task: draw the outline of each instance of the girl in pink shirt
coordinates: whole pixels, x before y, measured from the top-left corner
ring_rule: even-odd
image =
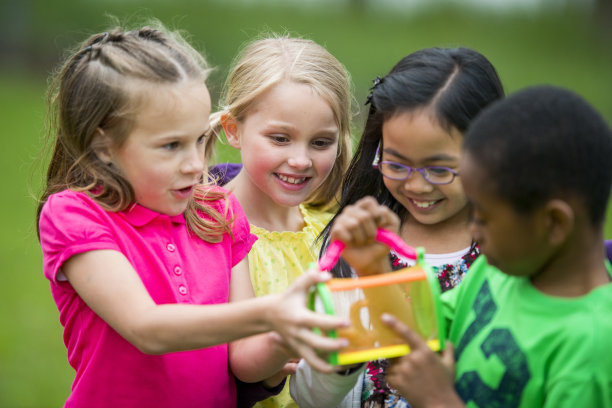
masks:
[[[132,31],[115,30],[91,36],[64,64],[50,88],[50,133],[54,147],[38,211],[39,233],[43,256],[43,269],[59,311],[69,362],[77,373],[65,407],[235,407],[236,399],[234,380],[229,368],[233,360],[254,358],[247,351],[228,354],[227,341],[257,342],[261,347],[241,347],[269,356],[258,369],[261,380],[278,371],[287,360],[276,335],[246,337],[270,331],[278,333],[286,346],[322,370],[332,370],[314,351],[342,348],[344,342],[313,335],[312,328],[330,329],[345,324],[338,319],[309,312],[304,306],[309,286],[327,277],[319,274],[305,275],[284,293],[227,304],[232,299],[252,293],[246,256],[256,238],[250,232],[249,225],[236,199],[224,189],[202,184],[205,162],[205,149],[211,103],[205,80],[208,70],[202,57],[175,34],[147,27]],[[186,211],[190,204],[197,211]]]

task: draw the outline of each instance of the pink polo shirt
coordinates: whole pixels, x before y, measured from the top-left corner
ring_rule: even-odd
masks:
[[[109,408],[134,407],[199,407],[234,407],[236,403],[234,379],[228,369],[228,350],[225,344],[198,350],[155,355],[143,354],[123,338],[85,304],[60,271],[63,263],[73,255],[94,250],[115,250],[124,254],[138,273],[155,303],[219,304],[228,302],[231,268],[246,256],[256,238],[250,232],[249,225],[236,199],[230,195],[230,207],[235,217],[233,225],[233,240],[226,233],[221,243],[207,243],[188,231],[183,215],[167,216],[137,205],[123,212],[107,212],[84,193],[66,190],[50,196],[43,208],[39,224],[44,274],[50,281],[51,291],[58,308],[60,321],[64,328],[64,339],[70,364],[76,371],[71,394],[66,402],[65,407]],[[217,208],[222,210],[224,204],[220,201]]]

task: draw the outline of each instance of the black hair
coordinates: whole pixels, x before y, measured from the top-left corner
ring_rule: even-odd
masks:
[[[467,48],[439,48],[435,47],[420,50],[408,55],[398,62],[384,78],[376,81],[368,100],[371,105],[362,137],[344,178],[337,215],[347,206],[368,195],[375,196],[380,203],[388,206],[403,220],[408,216],[408,212],[392,195],[385,187],[380,173],[372,165],[376,150],[382,139],[382,123],[397,114],[429,108],[434,112],[435,118],[443,128],[450,130],[454,128],[464,133],[476,115],[485,107],[504,96],[503,86],[495,69],[488,59],[478,52]],[[341,261],[331,272],[336,276],[343,277],[350,276],[350,267]],[[321,252],[325,251],[334,217],[320,235],[323,243]]]
[[[527,213],[553,198],[577,198],[583,203],[593,225],[598,225],[604,221],[612,182],[612,131],[601,115],[583,98],[570,90],[546,85],[540,85],[520,91],[486,109],[474,122],[465,136],[463,149],[478,163],[478,167],[485,171],[495,194],[507,201],[517,211]]]

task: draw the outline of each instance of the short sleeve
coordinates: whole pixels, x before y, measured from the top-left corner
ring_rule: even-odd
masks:
[[[43,206],[39,222],[40,241],[43,254],[43,268],[45,276],[52,281],[57,281],[59,273],[64,262],[75,255],[93,250],[107,249],[120,250],[108,224],[106,212],[91,199],[84,194],[67,190],[63,192],[51,195]]]

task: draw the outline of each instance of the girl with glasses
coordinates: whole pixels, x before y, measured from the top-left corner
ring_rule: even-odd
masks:
[[[476,51],[464,48],[427,48],[413,53],[400,60],[385,77],[376,79],[367,100],[370,108],[362,137],[345,177],[338,214],[346,207],[367,196],[375,196],[380,203],[392,209],[400,218],[400,235],[408,245],[425,247],[427,261],[437,272],[442,291],[446,291],[459,283],[470,265],[479,254],[479,248],[473,241],[469,231],[470,209],[459,179],[461,175],[458,170],[463,135],[471,122],[482,109],[505,95],[495,68],[485,57]],[[410,405],[386,384],[387,360],[380,360],[354,367],[343,367],[340,373],[322,374],[313,372],[305,362],[300,363],[297,373],[291,380],[291,394],[301,407],[404,407]],[[331,272],[338,277],[348,277],[355,273],[341,260]],[[411,265],[411,261],[390,251],[393,270]],[[336,215],[322,233],[324,251]]]

